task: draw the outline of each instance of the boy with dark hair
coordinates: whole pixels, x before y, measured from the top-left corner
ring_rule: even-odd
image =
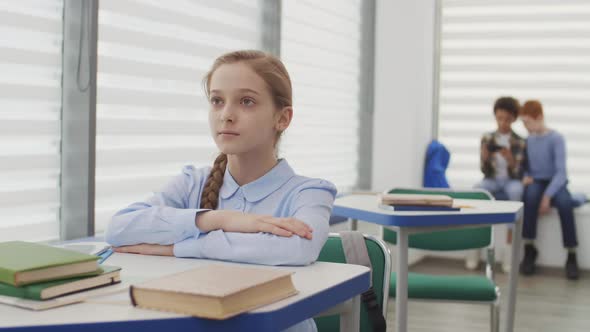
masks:
[[[480,155],[480,159],[481,169],[484,175],[484,179],[476,187],[487,190],[498,199],[521,201],[523,189],[521,181],[523,174],[523,162],[525,154],[525,140],[514,132],[511,127],[512,123],[517,119],[520,106],[517,100],[511,97],[502,97],[497,99],[494,105],[494,114],[497,125],[497,129],[492,132],[484,134],[481,140]]]
[[[517,120],[520,107],[518,101],[512,97],[499,97],[494,104],[493,111],[497,126],[496,130],[483,135],[480,148],[480,163],[484,178],[476,187],[489,191],[496,199],[521,201],[523,192],[523,185],[521,181],[523,174],[523,163],[525,155],[525,140],[514,132],[511,126]],[[474,269],[477,265],[479,253],[477,257],[468,257],[466,264],[467,268]],[[502,267],[506,273],[509,269],[509,257],[506,253]],[[511,243],[511,234],[510,231],[507,235],[507,242]],[[509,248],[504,252],[509,253]]]

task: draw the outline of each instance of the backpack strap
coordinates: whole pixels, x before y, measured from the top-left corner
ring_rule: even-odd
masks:
[[[374,332],[386,332],[386,321],[384,317],[372,284],[372,275],[373,271],[370,259],[365,242],[365,239],[363,234],[357,231],[342,231],[340,233],[344,252],[347,263],[350,264],[360,265],[368,267],[371,271],[371,285],[369,289],[362,294],[361,299],[365,306]]]

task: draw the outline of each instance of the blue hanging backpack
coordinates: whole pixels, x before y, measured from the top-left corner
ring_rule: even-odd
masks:
[[[423,186],[429,188],[448,188],[450,187],[445,174],[447,168],[450,160],[450,154],[447,148],[437,140],[433,140],[427,147],[424,170]]]

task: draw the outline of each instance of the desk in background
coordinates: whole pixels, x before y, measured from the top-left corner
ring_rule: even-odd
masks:
[[[455,199],[455,205],[470,207],[454,212],[425,211],[399,212],[379,208],[377,196],[368,194],[354,194],[342,196],[336,199],[332,215],[378,224],[396,230],[398,235],[396,301],[396,332],[407,332],[407,292],[408,270],[408,238],[410,234],[431,232],[466,227],[474,227],[498,224],[514,224],[514,233],[508,293],[508,303],[505,328],[507,332],[513,332],[518,270],[518,259],[521,242],[523,203],[507,201],[467,200]]]

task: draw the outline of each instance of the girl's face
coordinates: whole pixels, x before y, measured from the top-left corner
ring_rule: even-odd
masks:
[[[540,116],[536,119],[530,116],[521,116],[521,120],[522,120],[524,125],[528,132],[533,134],[542,132],[542,131],[544,127],[544,120],[543,116]]]
[[[286,129],[291,119],[292,111],[290,107],[286,107],[282,110],[278,110],[273,101],[270,90],[265,81],[259,76],[246,64],[238,62],[233,64],[225,64],[216,69],[211,78],[210,82],[209,101],[210,105],[209,122],[211,132],[216,144],[221,152],[227,154],[241,154],[255,151],[260,152],[274,151],[278,131]]]

